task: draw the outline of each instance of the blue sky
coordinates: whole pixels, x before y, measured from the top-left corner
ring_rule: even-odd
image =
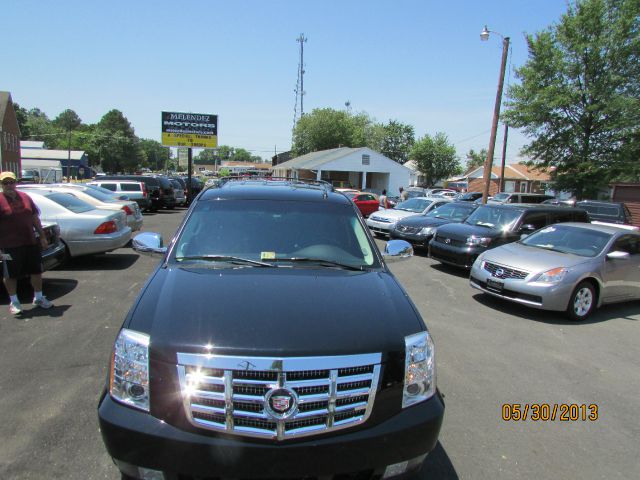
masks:
[[[0,34],[3,56],[0,89],[10,91],[14,100],[25,108],[40,107],[51,119],[68,107],[76,111],[85,123],[96,123],[111,107],[123,111],[140,137],[160,140],[160,114],[161,110],[219,114],[219,144],[245,148],[265,158],[290,148],[294,110],[299,48],[296,38],[302,33],[309,39],[305,46],[304,111],[326,107],[344,109],[348,100],[353,112],[366,112],[381,123],[393,119],[413,125],[417,137],[444,131],[462,159],[471,147],[477,150],[488,145],[499,72],[502,43],[498,35],[483,43],[478,36],[484,25],[511,38],[510,72],[528,59],[524,33],[535,33],[557,22],[566,10],[566,0],[413,1],[344,0],[198,1],[50,1],[3,0],[2,9],[5,20]],[[527,140],[515,130],[509,132],[507,162],[519,161],[518,150]],[[501,158],[502,126],[495,157]],[[515,74],[507,72],[506,81],[515,82]]]

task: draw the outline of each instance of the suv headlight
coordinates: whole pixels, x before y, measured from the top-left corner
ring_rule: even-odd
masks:
[[[472,235],[466,239],[466,244],[469,245],[473,245],[488,246],[493,238],[487,237],[480,237]]]
[[[428,332],[422,332],[405,337],[405,370],[404,385],[402,407],[405,408],[428,399],[435,394],[436,382],[434,345]]]
[[[430,235],[435,234],[436,228],[434,227],[425,227],[420,230],[419,235]]]
[[[122,403],[149,412],[149,359],[148,350],[150,338],[148,335],[128,329],[122,329],[116,340],[111,363],[109,389],[111,397]]]

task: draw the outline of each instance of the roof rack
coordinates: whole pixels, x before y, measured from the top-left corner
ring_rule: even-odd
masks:
[[[260,180],[265,182],[266,185],[271,181],[286,181],[292,184],[305,185],[311,185],[323,187],[327,191],[334,191],[334,188],[332,184],[324,180],[308,179],[302,179],[291,177],[276,177],[270,176],[268,177],[256,175],[251,175],[249,176],[246,175],[242,176],[229,176],[220,178],[221,182],[219,186],[221,186],[230,181]]]

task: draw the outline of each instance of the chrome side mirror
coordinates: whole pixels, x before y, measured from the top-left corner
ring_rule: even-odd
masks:
[[[620,251],[615,251],[608,253],[606,256],[607,258],[612,260],[619,259],[627,259],[631,256],[628,252]]]
[[[163,246],[163,240],[161,234],[153,232],[145,232],[139,234],[133,238],[132,242],[133,248],[136,251],[143,254],[147,254],[153,256],[163,256],[167,253],[167,248]]]
[[[409,258],[413,255],[414,251],[412,246],[410,243],[403,240],[391,240],[386,243],[385,249],[383,253],[383,257],[386,262],[393,262]]]

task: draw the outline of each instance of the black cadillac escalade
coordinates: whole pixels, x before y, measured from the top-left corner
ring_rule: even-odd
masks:
[[[434,344],[419,313],[384,262],[412,255],[410,245],[402,240],[391,241],[381,256],[354,204],[326,183],[285,180],[234,180],[201,193],[166,248],[158,234],[142,233],[133,240],[135,249],[163,258],[129,312],[115,341],[107,382],[98,407],[100,427],[106,448],[125,478],[181,479],[196,478],[389,478],[419,470],[427,454],[435,447],[443,418],[444,404],[436,385]]]

